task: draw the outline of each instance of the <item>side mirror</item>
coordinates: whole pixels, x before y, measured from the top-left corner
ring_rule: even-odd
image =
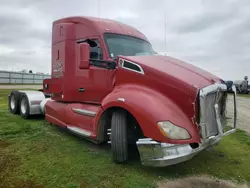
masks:
[[[90,51],[90,47],[88,43],[80,43],[79,46],[79,61],[80,61],[79,65],[79,69],[88,69],[89,67]]]

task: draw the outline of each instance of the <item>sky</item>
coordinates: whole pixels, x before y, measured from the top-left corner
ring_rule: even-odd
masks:
[[[124,1],[114,0],[28,0],[0,0],[0,70],[10,70],[19,71],[23,69],[31,70],[38,72],[50,73],[51,69],[50,65],[51,57],[51,27],[54,20],[70,16],[92,16],[113,19],[131,25],[145,34],[152,44],[154,49],[160,53],[165,53],[169,56],[177,58],[202,68],[226,80],[236,80],[243,79],[244,75],[250,76],[250,0],[194,0],[190,1],[184,0],[128,0]]]

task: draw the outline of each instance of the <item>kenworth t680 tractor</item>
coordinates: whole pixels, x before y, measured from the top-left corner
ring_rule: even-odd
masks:
[[[236,130],[237,126],[236,95],[235,86],[232,93],[228,94],[227,87],[223,80],[212,74],[195,66],[172,57],[158,55],[145,35],[136,29],[128,25],[113,20],[90,17],[68,17],[53,21],[52,40],[51,79],[45,79],[43,83],[43,89],[36,91],[14,90],[9,94],[9,109],[14,114],[18,114],[27,119],[33,115],[43,114],[46,120],[52,124],[63,127],[92,141],[97,144],[106,143],[111,144],[112,158],[115,163],[127,163],[130,145],[136,146],[142,164],[148,166],[166,166],[176,164],[190,159],[203,150],[219,142],[222,137],[232,133]]]

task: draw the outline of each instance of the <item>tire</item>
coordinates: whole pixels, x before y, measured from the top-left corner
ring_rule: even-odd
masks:
[[[20,112],[19,109],[19,103],[21,94],[17,91],[12,91],[9,97],[8,103],[9,109],[9,111],[13,114],[18,114]]]
[[[30,107],[28,99],[26,95],[25,94],[21,95],[20,100],[20,105],[19,103],[20,110],[19,108],[20,114],[24,119],[28,119],[30,115],[29,112],[30,114]]]
[[[111,124],[111,141],[112,157],[113,161],[118,164],[122,164],[127,162],[128,160],[128,150],[127,131],[127,125],[126,112],[121,110],[117,111],[114,111],[112,115]]]

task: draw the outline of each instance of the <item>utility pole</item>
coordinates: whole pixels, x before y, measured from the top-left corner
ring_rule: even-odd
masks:
[[[166,39],[167,35],[166,37],[167,31],[167,11],[166,13],[167,8],[166,3],[167,5],[166,1],[167,0],[165,0],[164,13],[165,13],[164,16],[164,37],[165,49],[165,53],[164,54],[166,57],[167,53],[167,37]]]

